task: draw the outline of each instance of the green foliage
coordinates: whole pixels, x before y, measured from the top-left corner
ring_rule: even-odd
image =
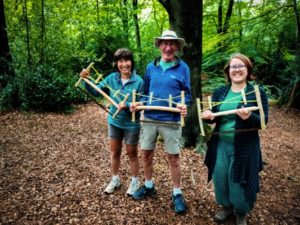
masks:
[[[269,100],[273,101],[277,101],[280,97],[280,96],[284,96],[282,95],[283,91],[280,88],[274,85],[264,85],[264,88],[268,97]]]
[[[254,1],[241,1],[235,2],[229,28],[226,33],[217,34],[219,1],[206,1],[204,8],[204,15],[208,15],[204,21],[203,48],[203,68],[204,72],[207,76],[203,83],[203,92],[210,92],[223,81],[217,77],[223,75],[223,68],[230,55],[234,53],[239,52],[249,56],[254,66],[254,74],[259,82],[264,84],[267,88],[270,98],[280,99],[279,104],[287,104],[293,87],[297,81],[297,75],[295,63],[296,35],[297,30],[295,17],[292,5],[290,3],[281,1],[264,1],[260,2]],[[222,1],[223,23],[226,15],[227,5],[228,1]]]
[[[20,105],[22,110],[32,110],[32,109],[44,111],[68,111],[72,110],[72,102],[78,102],[81,98],[77,91],[70,85],[70,81],[74,79],[69,75],[64,75],[60,73],[55,69],[48,65],[42,65],[34,69],[28,70],[24,70],[20,71],[17,75],[17,80],[19,91]]]
[[[139,1],[137,10],[139,22],[141,41],[141,53],[137,46],[133,16],[134,12],[131,1],[116,0],[94,1],[47,1],[44,6],[45,32],[42,36],[41,21],[41,1],[34,0],[20,1],[6,0],[5,5],[5,11],[10,47],[13,59],[13,67],[16,73],[16,77],[10,81],[0,93],[1,109],[17,107],[21,105],[23,109],[54,110],[62,110],[69,108],[72,104],[84,101],[83,95],[78,91],[74,90],[73,86],[77,79],[79,72],[91,62],[96,62],[95,67],[100,73],[107,74],[112,70],[112,55],[119,47],[127,47],[133,51],[136,62],[136,69],[139,74],[143,75],[146,65],[154,58],[159,55],[159,51],[153,47],[153,39],[161,34],[163,30],[169,28],[168,15],[166,11],[157,0],[147,0]],[[225,83],[223,68],[231,54],[238,52],[248,55],[254,63],[254,71],[258,81],[266,85],[270,98],[280,98],[280,104],[287,104],[293,87],[299,80],[295,71],[296,25],[293,8],[290,1],[235,1],[228,29],[225,33],[217,33],[219,3],[222,3],[222,26],[225,19],[229,1],[215,1],[209,0],[204,2],[203,39],[203,93],[210,93],[219,86]],[[26,20],[29,26],[26,31]],[[44,56],[42,61],[42,51]]]
[[[222,85],[224,85],[226,82],[225,76],[224,75],[220,76],[219,75],[210,73],[208,76],[209,78],[206,79],[202,81],[202,92],[208,94],[212,94],[214,90],[215,90]]]
[[[13,108],[17,107],[18,103],[17,85],[11,82],[9,82],[3,89],[0,93],[0,112],[8,111],[13,109]]]

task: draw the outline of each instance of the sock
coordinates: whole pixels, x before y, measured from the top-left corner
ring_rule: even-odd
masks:
[[[113,175],[112,180],[115,181],[120,181],[119,175]]]
[[[138,178],[133,176],[132,177],[131,182],[133,183],[137,183],[138,182]]]
[[[173,195],[176,196],[178,194],[182,194],[182,192],[180,188],[175,188],[174,186],[173,191]]]
[[[145,180],[145,184],[146,188],[153,188],[154,184],[152,180]]]

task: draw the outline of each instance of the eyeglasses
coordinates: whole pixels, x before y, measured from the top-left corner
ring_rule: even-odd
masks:
[[[246,67],[246,65],[239,64],[241,65],[231,65],[228,67],[232,70],[236,70],[243,71]]]

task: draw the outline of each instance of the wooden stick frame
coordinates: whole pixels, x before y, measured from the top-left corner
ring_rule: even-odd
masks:
[[[261,123],[261,129],[265,129],[266,127],[265,122],[265,118],[261,100],[259,89],[258,85],[254,85],[255,94],[257,103],[258,106],[246,107],[243,108],[246,109],[250,111],[254,111],[259,110]],[[198,116],[200,128],[200,132],[202,136],[205,136],[204,128],[203,123],[202,116],[202,112],[200,100],[198,97],[196,100],[197,104]],[[238,111],[238,109],[234,109],[232,110],[225,111],[214,113],[211,115],[215,117],[227,115],[234,114]],[[246,100],[243,96],[243,98],[244,104]],[[245,94],[244,95],[245,97]]]
[[[216,117],[221,116],[233,114],[238,113],[236,112],[240,109],[232,109],[234,110],[220,111],[222,112],[212,113],[212,116]],[[257,106],[252,106],[254,107],[244,107],[244,109],[247,109],[249,111],[255,111],[261,109]]]
[[[86,78],[82,78],[82,80],[83,80],[93,88],[99,93],[113,105],[118,109],[119,109],[119,105],[108,95],[93,83],[89,80]]]
[[[122,105],[125,104],[125,103],[127,100],[129,96],[129,94],[126,94],[126,95],[122,102],[121,103]],[[119,107],[112,117],[112,118],[116,118],[114,117],[120,112],[121,108],[122,107]]]
[[[197,98],[196,101],[198,113],[198,118],[199,122],[200,130],[202,136],[205,136],[204,125],[203,127],[202,112],[200,100],[201,99]]]
[[[208,101],[209,109],[212,110],[212,103],[211,96],[206,97],[208,98]]]
[[[81,76],[76,83],[75,86],[76,87],[78,87],[81,83],[83,78]],[[94,64],[94,61],[93,63],[92,61],[86,69],[86,70],[88,73]]]
[[[136,90],[134,89],[132,93],[132,104],[134,105],[136,101]],[[136,114],[134,110],[132,113],[132,122],[135,122],[135,114]]]
[[[140,105],[135,107],[136,110],[154,110],[165,111],[170,112],[181,113],[181,110],[177,108],[173,107],[159,106],[148,106]],[[181,91],[181,104],[185,105],[184,91]],[[185,126],[184,119],[184,118],[181,114],[181,119],[180,123],[183,128]],[[135,94],[135,89],[133,92],[132,104],[134,104],[136,103]],[[132,122],[136,121],[135,120],[135,116],[133,116],[135,113],[135,111],[133,111],[132,114]],[[151,96],[151,101],[152,99],[153,93],[151,93],[150,98]],[[170,95],[169,97],[169,101],[171,99]]]
[[[260,118],[261,124],[261,128],[262,130],[266,129],[265,119],[265,115],[263,110],[261,98],[259,89],[258,85],[255,85],[254,88],[257,101],[257,103],[259,108]]]
[[[107,100],[113,105],[117,108],[117,110],[112,117],[114,118],[118,114],[121,109],[119,105],[108,95],[87,78],[82,77],[81,76],[77,82],[76,81],[75,87],[79,87],[79,86],[83,80],[84,81],[88,84],[104,97]],[[137,111],[138,110],[156,110],[173,112],[180,113],[181,111],[180,109],[172,107],[156,106],[136,106]],[[136,90],[133,90],[132,97],[132,103],[135,104],[136,100]],[[181,91],[181,104],[183,105],[185,104],[184,91]],[[91,68],[94,64],[94,62],[93,62],[85,69],[89,72]],[[182,128],[185,124],[184,123],[184,118],[181,114],[181,124]],[[132,114],[132,122],[135,122],[135,111],[133,111]],[[129,94],[127,94],[123,100],[122,103],[123,104],[125,103],[129,96]],[[169,96],[169,101],[171,101],[173,96]],[[152,99],[153,93],[151,93],[151,101]]]
[[[150,93],[149,104],[152,104],[153,94],[153,92]]]
[[[76,82],[75,87],[77,87],[82,83],[80,82],[84,81],[97,91],[99,93],[107,100],[113,105],[116,107],[118,112],[121,111],[118,109],[120,109],[119,105],[108,95],[98,87],[92,82],[88,79],[83,77],[80,77],[78,81]],[[85,69],[89,72],[91,68],[94,64],[94,62],[93,62]],[[114,117],[116,114],[115,112],[115,114]]]
[[[172,107],[158,106],[147,106],[141,105],[143,106],[136,106],[136,109],[139,110],[153,110],[166,111],[171,112],[180,113],[180,109]]]
[[[242,89],[241,92],[242,97],[244,105],[248,104],[247,103],[247,101],[245,93],[245,89]]]
[[[185,96],[184,91],[181,91],[181,104],[184,105],[185,103]],[[181,126],[184,127],[185,125],[184,117],[185,116],[181,115]]]

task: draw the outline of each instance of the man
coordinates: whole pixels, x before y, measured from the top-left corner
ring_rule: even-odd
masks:
[[[178,37],[174,31],[167,30],[163,32],[162,36],[155,38],[155,47],[159,48],[161,55],[152,62],[148,64],[144,80],[144,96],[152,96],[144,99],[147,105],[156,106],[169,106],[168,98],[171,94],[175,106],[180,109],[180,113],[169,112],[156,110],[145,110],[144,117],[148,122],[142,124],[141,144],[145,182],[132,196],[134,200],[139,200],[156,194],[155,186],[152,179],[154,150],[158,135],[164,139],[164,145],[170,167],[173,184],[172,202],[176,213],[181,214],[186,212],[187,208],[185,204],[180,186],[181,175],[180,166],[181,137],[182,131],[179,121],[181,116],[186,116],[187,112],[187,108],[185,104],[180,104],[180,94],[183,90],[185,94],[185,103],[189,104],[191,100],[190,81],[190,70],[186,63],[177,57],[176,53],[183,48],[185,43],[184,39]],[[137,104],[131,106],[131,110],[134,111]]]

